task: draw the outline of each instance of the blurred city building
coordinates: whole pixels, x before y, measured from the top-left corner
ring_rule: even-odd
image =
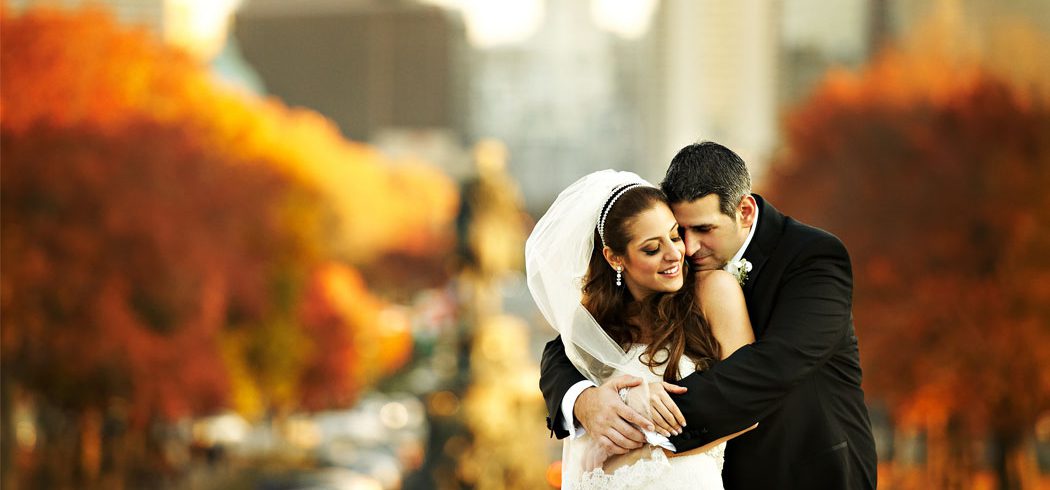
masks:
[[[669,0],[662,2],[650,34],[655,49],[646,68],[657,80],[646,88],[647,106],[655,115],[645,129],[649,143],[646,153],[656,166],[660,176],[677,149],[697,140],[715,140],[733,148],[749,163],[754,174],[760,175],[776,143],[777,123],[778,6],[775,2],[748,0],[736,2]]]
[[[455,51],[463,34],[462,28],[440,8],[409,2],[312,0],[293,2],[266,0],[250,0],[237,12],[234,33],[248,60],[259,72],[269,92],[290,104],[312,108],[331,118],[350,139],[369,142],[389,128],[455,130],[461,128],[462,109],[455,99],[458,58]]]
[[[436,6],[407,1],[352,0],[348,1],[310,0],[295,2],[248,0],[236,14],[231,41],[243,46],[245,57],[259,73],[267,92],[290,104],[311,108],[331,119],[349,139],[371,143],[395,159],[421,159],[435,164],[457,179],[467,178],[472,170],[468,141],[464,141],[467,106],[465,61],[466,35],[460,17]]]
[[[646,122],[642,114],[643,99],[639,96],[648,84],[650,74],[644,63],[644,52],[636,42],[623,40],[595,25],[587,2],[546,2],[542,21],[533,35],[522,42],[476,48],[471,51],[468,138],[493,137],[506,143],[510,153],[509,170],[524,192],[528,210],[536,214],[541,213],[561,189],[587,172],[605,168],[632,170],[651,177],[654,159],[643,158],[645,151],[641,135]]]
[[[833,7],[840,22],[829,23],[837,34],[820,34],[828,10],[813,2],[694,2],[688,1],[640,2],[630,9],[614,2],[549,2],[541,0],[505,3],[500,10],[485,2],[430,1],[426,2],[328,1],[285,2],[250,0],[238,11],[234,35],[270,93],[290,103],[313,108],[333,119],[350,138],[367,141],[397,156],[420,155],[461,178],[469,174],[469,145],[488,136],[504,142],[510,153],[508,169],[522,189],[528,211],[539,214],[563,187],[586,172],[604,168],[631,170],[657,182],[670,158],[683,144],[700,139],[719,140],[738,150],[752,165],[757,179],[775,147],[780,107],[803,96],[828,66],[844,61],[858,65],[868,56],[863,28],[867,3],[860,0]]]
[[[835,67],[858,68],[868,59],[887,34],[886,17],[887,2],[883,0],[844,0],[830,3],[817,0],[795,0],[780,3],[778,40],[779,46],[777,100],[777,109],[779,113],[802,101],[825,75],[828,69]]]

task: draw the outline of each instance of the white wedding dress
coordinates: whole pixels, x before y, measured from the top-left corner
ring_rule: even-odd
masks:
[[[724,462],[725,441],[705,452],[670,458],[666,457],[661,449],[649,446],[653,452],[652,458],[642,460],[632,465],[619,468],[611,474],[607,474],[600,468],[583,475],[582,480],[575,484],[563,485],[563,488],[572,488],[582,490],[605,490],[652,489],[724,490],[721,474]],[[628,351],[646,374],[648,383],[662,381],[663,366],[656,366],[657,373],[653,373],[638,357],[644,352],[645,346],[638,343]],[[679,363],[680,376],[687,376],[695,371],[694,362],[683,356]]]
[[[609,379],[609,370],[643,376],[650,381],[660,381],[660,374],[654,374],[637,357],[643,346],[635,346],[631,353],[625,353],[619,344],[609,336],[582,304],[584,282],[589,274],[589,265],[595,245],[595,229],[601,235],[603,214],[628,189],[635,186],[656,187],[634,173],[603,170],[582,177],[561,192],[544,215],[538,220],[525,244],[525,265],[528,288],[538,308],[546,320],[560,335],[567,357],[584,377],[598,385]],[[588,471],[601,463],[602,451],[587,433],[581,437],[565,439],[562,462],[563,490],[586,488],[603,490],[644,488],[663,489],[723,490],[721,479],[724,444],[702,454],[692,454],[668,459],[662,449],[648,446],[636,452],[609,462],[610,475],[600,470]],[[637,456],[641,458],[633,464],[612,469],[620,462]],[[691,360],[678,368],[685,375],[694,371]],[[655,444],[656,434],[647,434]]]

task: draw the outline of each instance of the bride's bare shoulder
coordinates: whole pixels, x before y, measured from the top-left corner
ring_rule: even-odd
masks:
[[[747,311],[743,292],[735,276],[722,270],[698,271],[696,279],[696,292],[701,311],[706,318],[714,335],[721,345],[723,359],[740,347],[754,341],[754,337]]]
[[[718,296],[741,289],[735,276],[721,269],[715,270],[706,270],[696,272],[697,276],[695,281],[696,293],[701,298],[712,296]]]

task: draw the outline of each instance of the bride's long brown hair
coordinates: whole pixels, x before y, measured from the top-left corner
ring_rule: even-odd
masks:
[[[686,263],[682,268],[685,279],[683,287],[675,293],[655,293],[640,301],[635,301],[625,286],[615,286],[615,273],[604,257],[602,239],[596,228],[586,281],[583,290],[583,305],[608,334],[624,349],[635,343],[646,343],[647,347],[639,359],[655,373],[656,366],[666,363],[663,378],[667,381],[679,380],[679,362],[683,355],[691,359],[699,370],[706,370],[721,358],[721,349],[700,309],[693,284],[694,274],[690,273]],[[627,190],[608,208],[604,224],[605,243],[619,256],[627,257],[626,247],[631,238],[628,229],[639,214],[658,205],[666,205],[666,197],[662,191],[654,187],[638,186]]]

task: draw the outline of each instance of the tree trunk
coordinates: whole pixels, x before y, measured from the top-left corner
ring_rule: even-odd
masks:
[[[0,449],[0,484],[0,488],[15,489],[13,465],[15,460],[14,456],[17,450],[16,441],[14,435],[14,428],[12,392],[11,380],[9,374],[10,368],[0,369]]]
[[[96,409],[86,409],[78,416],[79,442],[80,484],[96,485],[99,479],[101,466],[102,432],[100,411]]]
[[[64,411],[54,406],[45,400],[39,400],[37,406],[38,436],[38,449],[40,457],[34,469],[32,488],[49,488],[62,489],[73,488],[78,467],[78,449],[76,424],[71,421]]]
[[[946,428],[948,459],[949,468],[944,488],[949,489],[958,489],[962,490],[974,488],[973,479],[976,469],[968,435],[963,431],[960,419],[955,414],[949,418]]]
[[[1018,460],[1017,455],[1022,447],[1022,438],[1017,434],[998,433],[995,437],[997,448],[995,460],[995,468],[997,473],[999,490],[1021,490],[1021,478],[1015,463]]]

